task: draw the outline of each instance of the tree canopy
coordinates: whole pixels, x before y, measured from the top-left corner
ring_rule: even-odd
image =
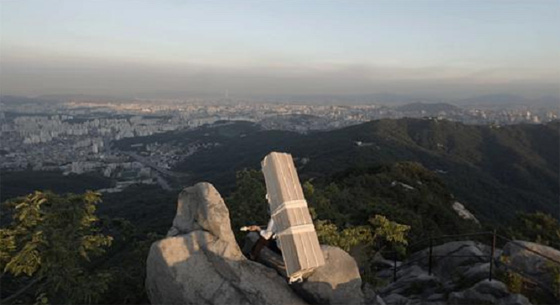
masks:
[[[49,192],[36,192],[25,197],[5,203],[8,211],[12,214],[12,223],[0,230],[0,267],[4,276],[12,278],[11,285],[3,285],[3,294],[10,295],[3,298],[2,303],[9,303],[17,300],[21,303],[30,303],[33,299],[40,303],[89,303],[97,301],[103,292],[107,290],[111,274],[105,270],[94,267],[93,258],[102,254],[111,245],[113,238],[101,232],[98,218],[95,214],[96,204],[100,202],[100,193],[88,191],[80,195],[71,194],[62,196]]]

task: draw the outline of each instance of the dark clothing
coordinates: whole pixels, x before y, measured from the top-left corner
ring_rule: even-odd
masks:
[[[269,242],[270,241],[261,236],[259,236],[259,238],[252,248],[250,255],[250,259],[256,261],[258,258],[263,247],[265,247]]]
[[[253,247],[250,254],[250,259],[256,261],[258,258],[262,249],[266,246],[267,247],[274,252],[280,255],[282,254],[276,243],[273,239],[274,238],[268,239],[263,238],[265,237],[259,236],[259,238]]]

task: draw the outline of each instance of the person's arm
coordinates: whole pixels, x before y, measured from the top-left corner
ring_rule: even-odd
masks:
[[[245,226],[241,228],[241,231],[259,232],[261,231],[261,227],[256,225],[253,225],[249,226]]]
[[[259,232],[262,237],[268,240],[272,238],[275,233],[275,227],[273,219],[271,218],[269,221],[266,229]]]

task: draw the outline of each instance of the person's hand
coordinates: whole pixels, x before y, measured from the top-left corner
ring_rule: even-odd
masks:
[[[259,226],[255,225],[250,225],[252,226],[248,226],[247,231],[257,232],[261,231],[261,228]]]

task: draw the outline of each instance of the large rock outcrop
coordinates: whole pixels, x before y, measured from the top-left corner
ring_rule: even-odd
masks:
[[[432,275],[428,271],[429,248],[412,254],[406,261],[401,263],[397,273],[397,280],[388,284],[379,291],[387,305],[405,304],[409,305],[418,304],[434,305],[447,304],[507,304],[530,305],[529,300],[522,295],[510,293],[503,283],[495,279],[489,281],[490,266],[489,259],[491,247],[474,241],[456,241],[433,247],[432,252]],[[392,281],[392,268],[388,268],[377,273],[380,277]],[[495,259],[499,256],[495,252]]]
[[[449,297],[449,304],[454,305],[488,304],[505,305],[529,305],[531,304],[525,296],[518,294],[511,294],[504,283],[494,280],[495,281],[483,280],[472,287],[460,292],[451,293]]]
[[[177,214],[167,238],[154,243],[151,247],[147,261],[146,291],[152,304],[306,304],[275,271],[245,258],[235,241],[231,228],[228,209],[216,189],[209,183],[200,183],[192,187],[187,188],[180,194]]]
[[[364,295],[361,289],[362,282],[356,262],[349,254],[339,248],[330,246],[322,245],[321,249],[323,252],[325,260],[325,265],[316,269],[312,275],[303,282],[293,286],[299,294],[303,296],[305,300],[315,304],[344,304],[355,305],[364,303]]]
[[[219,239],[225,242],[235,244],[235,239],[230,222],[229,211],[218,191],[210,183],[199,183],[192,187],[185,188],[179,195],[178,200],[177,212],[172,226],[167,235],[174,236],[199,230],[203,230],[208,232]]]
[[[473,267],[482,269],[489,268],[488,260],[491,250],[490,246],[474,241],[454,241],[433,247],[432,252],[432,273],[440,278],[444,281],[453,282],[464,281],[466,273],[473,270]],[[416,265],[424,269],[428,269],[428,265],[429,249],[425,249],[411,255],[408,259]],[[474,281],[478,281],[488,277],[489,269],[482,270],[482,278],[475,275]]]
[[[550,247],[530,242],[517,240],[508,243],[504,246],[502,254],[507,260],[509,264],[524,273],[552,286],[554,280],[552,270],[555,266],[560,268],[560,251]],[[556,265],[553,261],[559,262]]]
[[[326,259],[326,265],[319,268],[302,283],[289,285],[286,279],[273,269],[247,259],[243,254],[235,240],[231,227],[228,209],[217,190],[209,183],[199,183],[192,187],[185,188],[179,196],[177,213],[167,238],[156,242],[151,247],[147,261],[146,289],[152,304],[335,304],[378,304],[379,298],[374,294],[369,294],[370,301],[366,301],[361,289],[361,279],[355,260],[347,253],[337,247],[321,246]],[[265,248],[266,255],[273,255]]]
[[[538,284],[533,289],[534,293],[542,295],[541,297],[550,299],[556,302],[560,301],[558,298],[560,295],[560,251],[551,247],[531,242],[517,240],[509,242],[503,247],[502,258],[498,267],[505,270],[513,270],[522,274],[533,282]]]

